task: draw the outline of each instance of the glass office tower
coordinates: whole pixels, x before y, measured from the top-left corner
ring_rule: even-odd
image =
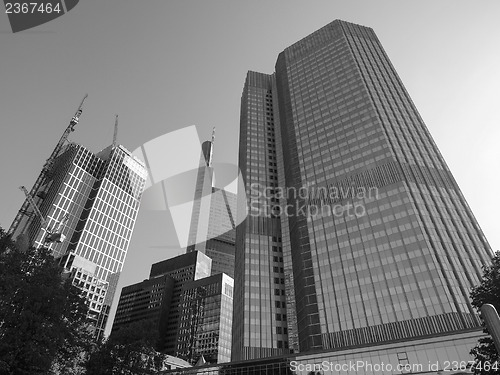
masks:
[[[211,200],[211,195],[213,187],[213,170],[212,166],[213,140],[203,142],[197,174],[191,219],[191,223],[188,240],[187,252],[196,251],[200,251],[204,253],[206,249],[206,243],[209,223]]]
[[[122,146],[109,147],[96,154],[80,145],[70,143],[61,151],[43,184],[35,196],[40,212],[46,219],[46,223],[42,225],[39,217],[33,217],[25,231],[30,243],[36,247],[49,246],[54,255],[71,274],[74,284],[84,291],[88,301],[90,318],[94,321],[97,337],[103,333],[120,274],[122,270],[138,212],[147,174],[143,163]],[[64,237],[62,241],[49,244],[45,242],[46,235],[58,228]]]
[[[289,353],[284,263],[280,218],[272,212],[272,208],[279,203],[279,199],[275,198],[274,189],[278,187],[278,176],[273,91],[272,93],[273,76],[249,71],[242,96],[241,107],[239,158],[239,166],[245,182],[249,204],[249,216],[236,228],[235,281],[232,359],[258,358]]]
[[[215,129],[211,140],[203,142],[200,157],[200,161],[197,173],[190,228],[186,252],[200,251],[212,258],[212,274],[225,273],[233,277],[234,273],[235,230],[236,212],[236,194],[214,187],[215,179],[215,172],[212,163]]]
[[[235,300],[233,326],[233,360],[259,358],[280,354],[291,347],[302,352],[348,348],[462,333],[481,327],[468,298],[470,288],[479,282],[482,265],[490,261],[492,252],[458,186],[411,99],[372,29],[336,20],[284,50],[278,57],[273,76],[249,71],[242,94],[239,162],[249,197],[250,215],[237,229],[237,250],[235,264]]]

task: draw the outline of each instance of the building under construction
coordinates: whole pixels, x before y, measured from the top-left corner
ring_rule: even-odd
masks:
[[[122,270],[138,211],[147,175],[147,171],[143,163],[122,146],[116,144],[116,123],[114,138],[112,144],[98,153],[94,153],[83,146],[68,141],[68,136],[78,123],[82,110],[83,100],[75,115],[44,166],[34,185],[30,191],[23,187],[26,199],[8,231],[21,247],[32,246],[38,248],[44,246],[52,250],[54,256],[71,276],[74,284],[84,291],[87,297],[89,309],[89,316],[93,321],[96,328],[96,334],[99,338],[104,331],[119,276]]]

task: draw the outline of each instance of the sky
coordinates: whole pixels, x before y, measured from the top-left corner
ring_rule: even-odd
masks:
[[[374,29],[431,133],[493,249],[500,250],[499,211],[500,103],[500,21],[500,2],[451,0],[389,1],[306,1],[286,0],[262,1],[83,0],[70,12],[48,23],[20,33],[12,34],[6,13],[0,12],[0,213],[0,225],[7,230],[24,199],[19,185],[31,186],[85,94],[89,93],[79,125],[69,139],[97,152],[112,143],[115,114],[119,114],[118,142],[130,150],[166,133],[196,124],[200,139],[209,139],[214,125],[217,129],[214,163],[237,163],[240,100],[247,69],[272,74],[278,54],[285,48],[335,19],[357,23]],[[115,300],[122,286],[147,279],[151,264],[182,253],[169,239],[172,223],[142,209],[139,214]]]

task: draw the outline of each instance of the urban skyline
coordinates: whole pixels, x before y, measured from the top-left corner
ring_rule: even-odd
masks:
[[[395,30],[394,23],[390,24],[391,20],[387,25],[387,27],[381,26],[380,21],[377,20],[377,15],[375,15],[374,22],[364,21],[358,21],[358,23],[367,24],[374,27],[377,32],[382,28],[382,32],[386,34],[383,39],[385,44],[385,40],[389,41],[388,43],[391,47],[390,55],[393,56],[393,52],[395,51],[399,54],[402,54],[397,59],[399,64],[401,64],[404,68],[404,64],[402,64],[403,59],[400,57],[405,54],[411,55],[414,60],[418,60],[421,65],[421,70],[415,70],[422,73],[424,79],[426,77],[425,72],[430,72],[430,67],[431,65],[422,60],[416,58],[420,56],[425,56],[425,53],[423,53],[425,46],[417,43],[416,46],[414,43],[416,40],[418,43],[419,35],[417,38],[417,34],[412,34],[413,31],[411,22],[408,26],[407,31],[405,35],[410,37],[411,43],[418,52],[411,54],[412,49],[405,49],[404,43],[398,44],[397,40],[386,37],[391,33],[387,30]],[[308,27],[306,23],[304,26],[299,26],[299,23],[293,20],[288,20],[288,26],[287,30],[294,32],[296,36],[290,36],[287,38],[287,42],[279,42],[284,43],[283,46],[291,44],[294,40],[298,40],[299,36],[307,35],[308,33],[313,31],[321,26],[327,22],[325,18],[331,19],[336,17],[330,15],[327,17],[324,15],[320,15],[321,12],[317,12],[313,27],[310,22]],[[442,130],[446,133],[446,137],[448,137],[453,141],[448,143],[444,137],[439,138],[439,133],[441,132],[441,128],[442,124],[437,121],[428,121],[429,126],[434,135],[434,129],[437,129],[438,139],[437,141],[440,146],[444,144],[446,149],[445,156],[448,154],[453,153],[453,149],[462,151],[463,147],[456,147],[463,142],[463,135],[460,134],[466,134],[466,131],[458,131],[459,127],[456,133],[453,133],[447,130]],[[50,114],[51,111],[61,113],[61,116],[64,120],[64,115],[68,112],[61,109],[68,108],[63,104],[61,104],[60,97],[58,97],[56,93],[47,93],[48,96],[44,97],[39,103],[37,100],[33,100],[34,105],[32,107],[34,111],[38,113],[47,112]],[[25,153],[21,159],[20,169],[25,170],[26,176],[32,176],[27,178],[16,178],[10,189],[8,193],[2,194],[2,197],[9,197],[6,199],[10,200],[15,201],[17,197],[17,201],[15,204],[17,209],[22,198],[22,194],[19,193],[15,188],[20,184],[24,182],[28,182],[32,177],[34,173],[29,171],[30,168],[21,167],[22,162],[29,161],[29,153]],[[33,127],[32,131],[36,131],[36,128],[41,128],[46,135],[52,134],[51,139],[52,139],[54,135],[59,133],[61,128],[60,127],[61,121],[57,122],[57,118],[51,118],[45,126],[40,126],[40,124],[33,121],[25,120],[23,117],[20,123],[22,123],[24,128],[23,132]],[[437,39],[430,41],[429,47],[435,47],[440,38],[446,37],[453,42],[449,45],[442,47],[447,50],[445,51],[452,52],[456,50],[452,47],[457,47],[453,44],[458,42],[458,35],[462,35],[462,31],[458,29],[455,30],[457,34],[457,39],[453,39],[447,32],[442,33],[438,30],[431,28],[435,26],[431,21],[431,25],[428,25],[428,21],[427,24],[430,28],[429,30],[433,30]],[[472,29],[474,22],[477,19],[473,18],[478,14],[471,11],[467,11],[467,21],[470,23],[464,23],[458,22],[461,17],[457,18],[457,23],[458,24],[467,25],[466,29],[470,36],[477,35],[475,31],[484,30],[480,28],[482,27],[486,28],[488,24],[491,28],[494,23],[481,22],[485,24],[476,30]],[[425,82],[426,87],[421,87],[423,83],[414,84],[410,84],[410,93],[415,100],[415,97],[412,92],[416,91],[418,96],[419,94],[421,98],[424,96],[417,93],[421,90],[427,95],[434,92],[439,92],[441,86],[437,85],[435,89],[431,90],[427,89],[432,82],[420,79],[421,82]],[[99,129],[104,132],[103,127],[108,129],[109,137],[111,140],[112,128],[112,119],[111,117],[108,125],[104,124],[103,125],[103,121],[97,121],[93,122],[87,117],[86,122],[91,130],[94,125],[96,130]],[[81,87],[84,87],[79,83],[73,82],[71,91],[76,94],[70,102],[70,95],[63,94],[68,97],[69,104],[70,108],[74,103],[74,99],[81,96]],[[46,157],[48,152],[48,148],[40,144],[39,150],[40,156],[35,163],[30,164],[33,169],[39,169],[40,164],[39,160],[44,160]],[[129,137],[128,142],[122,142],[125,144],[130,144],[131,146],[135,143],[136,136],[131,133],[129,129],[132,129],[127,125],[121,127],[126,129],[121,133],[123,137]],[[95,106],[97,101],[98,111],[96,112],[102,111],[105,106],[109,114],[109,109],[105,101],[99,97],[92,100],[90,103]],[[8,204],[6,204],[7,209],[6,209],[4,214],[6,217],[6,219],[2,220],[2,226],[7,227],[12,217],[13,212],[11,208],[11,214],[9,214]],[[243,76],[240,72],[237,76],[235,87],[237,86],[234,91],[236,98],[241,90],[241,77]],[[131,250],[136,252],[136,254],[141,253],[142,255],[142,246],[143,242],[139,236],[137,240],[137,245],[131,247]],[[140,280],[143,278],[140,273],[139,267],[136,267],[133,272],[129,272],[130,277]],[[434,21],[438,19],[440,15],[444,13],[440,13],[440,9],[435,9],[436,13],[431,17],[430,12],[426,19],[429,20]],[[452,162],[459,159],[460,163],[466,158],[459,155],[457,157],[446,157],[446,159]],[[452,166],[452,172],[459,172],[463,176],[464,172],[457,163],[455,166]],[[481,194],[472,194],[465,192],[466,197],[471,197],[477,202]],[[354,15],[350,16],[344,16],[340,14],[339,18],[356,21],[356,17],[358,17]],[[95,140],[91,140],[89,135],[84,135],[83,132],[78,132],[74,137],[89,137],[90,142],[95,142]],[[156,255],[157,259],[162,259],[165,257],[165,253],[161,250],[159,250]],[[466,185],[470,183],[464,177],[459,178],[459,183],[462,187],[464,184],[460,181],[465,181]],[[481,160],[482,155],[484,155],[484,151],[482,154],[479,149],[476,153],[472,152],[473,154],[479,156],[477,160]],[[460,49],[466,48],[470,49],[470,45],[466,43],[464,44],[460,43]],[[23,144],[18,139],[12,138],[12,143],[18,145]],[[260,68],[256,66],[256,70],[265,71],[271,71],[269,68]],[[450,103],[453,103],[454,97],[450,95],[446,100]],[[424,118],[426,119],[434,117],[435,113],[431,112],[431,116],[424,114]],[[110,95],[110,100],[115,104],[118,99]],[[51,97],[52,103],[59,103],[54,106],[49,105],[50,103],[46,100]],[[16,111],[16,116],[24,116],[23,112],[24,111]],[[431,108],[435,106],[436,99],[432,105],[432,106],[427,105],[427,112]],[[360,10],[360,19],[366,16],[362,10]],[[15,118],[11,116],[10,120],[7,120],[12,123],[16,123]],[[461,59],[460,63],[457,58],[456,60],[458,65],[464,61],[470,61],[466,59]],[[230,131],[234,132],[234,124],[231,124],[231,128],[227,125]],[[338,8],[338,13],[346,13],[341,6],[339,10]],[[90,114],[88,110],[85,116],[98,116],[96,114]],[[484,33],[483,35],[487,38],[493,34],[491,33]],[[273,47],[272,49],[274,53],[282,49]],[[210,124],[205,133],[209,133],[209,132],[213,124]],[[134,262],[133,258],[129,261],[135,266],[140,266]],[[400,70],[398,64],[396,67],[401,75],[401,71],[407,69],[407,68]],[[432,70],[430,76],[439,75],[439,73],[435,73]],[[2,103],[12,103],[12,101],[6,100],[2,100]],[[484,115],[484,112],[478,112],[476,116],[480,116]],[[307,32],[298,29],[303,27],[307,28]],[[467,69],[461,71],[465,72],[471,72],[471,68]],[[84,77],[88,74],[86,72],[82,72],[81,76]],[[471,205],[477,207],[478,203],[471,202]],[[72,65],[73,67],[78,66],[77,60]],[[486,221],[479,218],[480,223],[484,222],[488,223],[487,219]],[[154,240],[152,245],[159,245],[161,242],[154,242]],[[394,11],[396,15],[399,7],[396,6]],[[125,116],[122,116],[122,121],[126,122],[127,121]],[[471,150],[474,150],[474,141],[472,141]],[[264,58],[269,61],[269,56],[273,54],[269,54]],[[7,108],[3,113],[9,114],[10,113]],[[43,136],[35,137],[40,139],[42,144]],[[479,168],[475,172],[479,175],[481,172]],[[459,40],[471,41],[468,38],[464,38]],[[434,58],[440,58],[439,53],[438,55],[434,54]],[[6,140],[9,133],[3,133],[7,136],[2,138]],[[466,173],[470,173],[471,169],[466,167],[464,169],[470,171]],[[244,70],[248,65],[243,64],[242,66]],[[495,76],[492,77],[490,77],[493,81],[489,82],[494,82]],[[495,211],[495,208],[489,208],[490,211]],[[42,116],[38,116],[39,120],[42,121]],[[492,148],[484,147],[485,151]],[[230,107],[226,102],[224,107]],[[140,107],[139,101],[135,107],[137,109],[137,105]],[[472,184],[478,186],[477,181]],[[495,236],[489,236],[487,232],[488,239]],[[407,72],[402,74],[408,75],[408,70],[405,71]],[[465,111],[465,106],[463,106],[462,112]],[[95,134],[95,131],[91,131],[90,134]],[[19,38],[15,43],[20,43]],[[7,150],[9,145],[5,145],[8,146],[3,148]],[[400,48],[401,52],[396,48],[396,46]],[[416,100],[418,104],[422,100]],[[452,121],[454,124],[460,121]],[[54,131],[49,131],[51,128],[56,130]],[[229,148],[231,142],[227,142]],[[145,237],[143,232],[142,239],[146,238]],[[484,97],[489,96],[486,92]],[[488,61],[494,61],[494,59],[489,59]],[[83,141],[79,143],[88,144]],[[450,24],[454,23],[449,19]],[[471,84],[468,81],[464,84]],[[279,34],[275,36],[279,39]],[[225,128],[221,133],[225,133]],[[488,185],[494,186],[494,184],[492,183]],[[405,84],[408,80],[404,79]],[[198,121],[199,125],[203,122]],[[3,161],[7,160],[4,156]],[[436,81],[441,83],[443,85],[442,81]],[[92,99],[92,90],[90,93]],[[25,112],[30,112],[25,109],[24,113]],[[428,31],[422,30],[423,33]],[[101,95],[101,93],[99,92],[96,94]],[[55,106],[57,109],[52,110]],[[475,38],[475,40],[479,40],[479,38]],[[474,104],[474,100],[470,101]],[[483,122],[479,121],[478,123],[480,124]],[[488,132],[488,136],[492,133]],[[484,181],[488,181],[488,179],[484,179]],[[380,25],[376,26],[377,22]],[[499,246],[494,246],[495,249]],[[68,31],[72,32],[70,28]],[[423,35],[422,37],[424,40],[425,38]],[[81,45],[83,43],[76,43]],[[449,82],[445,80],[446,83],[450,83]],[[132,108],[134,106],[128,105]],[[477,211],[475,208],[474,210],[476,213]],[[467,157],[472,160],[473,158]],[[150,248],[151,252],[154,251]],[[76,10],[79,8],[75,8],[75,12]],[[494,12],[490,12],[491,15]],[[383,21],[387,23],[387,20]],[[482,55],[483,57],[488,55]],[[483,84],[487,84],[484,81]],[[227,134],[231,134],[228,131]],[[452,143],[456,141],[458,143]],[[16,170],[15,173],[19,173]],[[6,186],[4,183],[2,186]],[[148,223],[143,225],[149,225]],[[479,164],[482,165],[481,161]],[[46,37],[42,35],[41,37]],[[465,57],[470,57],[469,55]],[[436,62],[434,60],[433,64]],[[142,127],[145,129],[147,127]],[[159,132],[155,134],[160,134]],[[495,156],[490,154],[490,156]],[[149,234],[147,230],[146,233]],[[77,30],[77,27],[74,29]],[[119,112],[122,114],[122,111]],[[447,77],[445,74],[445,78]],[[452,134],[452,136],[448,135]],[[264,53],[261,54],[264,55]],[[439,64],[436,65],[439,66]],[[478,76],[481,77],[481,75]],[[84,90],[87,91],[87,89]],[[26,90],[23,91],[26,92]],[[494,137],[491,138],[494,139]],[[234,151],[234,145],[233,148]],[[491,243],[494,244],[494,242]]]

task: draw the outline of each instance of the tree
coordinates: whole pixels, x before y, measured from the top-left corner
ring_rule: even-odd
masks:
[[[82,373],[84,360],[82,353],[89,352],[93,337],[87,326],[87,305],[79,290],[69,280],[63,280],[62,269],[54,259],[49,249],[44,248],[36,250],[31,248],[24,252],[19,251],[4,230],[0,228],[0,373],[12,375],[55,374],[53,373],[76,374]]]
[[[490,303],[500,312],[500,252],[497,252],[495,256],[492,260],[491,266],[483,267],[484,272],[480,284],[472,289],[470,296],[472,300],[472,304],[476,310],[480,311],[481,306],[486,303]],[[482,375],[491,375],[495,374],[500,375],[500,368],[495,367],[500,365],[500,357],[491,337],[489,336],[480,339],[477,345],[470,352],[474,357],[476,362],[474,368],[474,373]],[[488,334],[487,329],[483,322],[483,331]],[[490,368],[495,364],[494,368]]]
[[[161,369],[166,356],[156,351],[155,348],[158,338],[158,332],[156,324],[149,320],[143,320],[126,326],[111,334],[107,340],[100,344],[98,348],[90,355],[87,365],[87,375],[143,375],[155,373]]]

